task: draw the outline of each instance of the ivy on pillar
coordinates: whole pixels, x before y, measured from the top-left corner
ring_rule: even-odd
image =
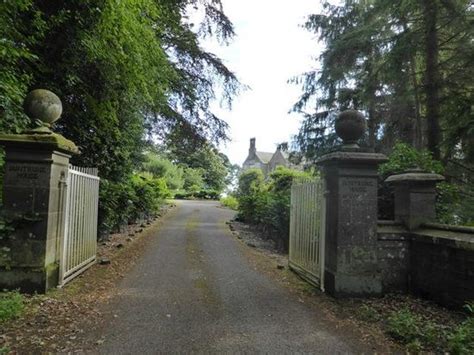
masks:
[[[322,156],[317,162],[322,172],[326,187],[326,229],[324,285],[326,292],[336,297],[378,296],[382,293],[381,273],[379,269],[377,257],[377,210],[378,168],[379,164],[387,160],[386,155],[365,151],[359,147],[358,142],[366,132],[366,121],[362,114],[352,109],[341,113],[336,120],[335,130],[338,136],[342,139],[343,143],[339,150]]]
[[[24,105],[25,111],[36,127],[19,134],[0,134],[0,143],[6,150],[3,190],[3,208],[6,219],[15,230],[0,241],[0,289],[19,289],[25,292],[44,292],[50,288],[57,286],[61,245],[64,231],[64,207],[67,188],[66,184],[70,156],[80,153],[75,144],[62,136],[51,131],[51,126],[62,114],[62,105],[60,99],[53,93],[47,90],[39,89],[31,92],[27,95]]]

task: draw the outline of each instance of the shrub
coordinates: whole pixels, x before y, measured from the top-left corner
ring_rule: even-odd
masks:
[[[133,201],[136,197],[133,190],[126,180],[121,182],[115,182],[104,179],[101,179],[99,193],[99,234],[101,237],[105,237],[111,232],[117,229],[121,225],[127,224],[133,208]]]
[[[239,178],[239,184],[237,192],[237,198],[239,206],[239,212],[238,217],[247,222],[261,225],[284,249],[288,249],[291,188],[292,183],[297,179],[308,179],[312,177],[309,174],[283,167],[279,167],[271,173],[266,181],[260,169],[249,169],[242,173]]]
[[[129,218],[130,219],[134,220],[146,217],[157,211],[163,202],[164,199],[170,196],[165,179],[163,178],[154,178],[151,174],[143,173],[131,175],[131,185],[133,190],[132,201],[132,209]]]
[[[109,233],[118,229],[121,225],[125,225],[138,219],[147,217],[155,213],[165,198],[169,197],[170,193],[168,189],[164,178],[154,178],[151,174],[145,173],[131,174],[123,181],[118,183],[102,179],[99,192],[99,232],[101,236],[105,236]]]
[[[410,169],[419,168],[427,172],[442,174],[444,171],[443,165],[438,161],[433,159],[430,152],[426,150],[418,150],[405,143],[397,143],[394,147],[392,153],[390,154],[388,162],[387,162],[379,166],[379,173],[385,178],[391,175],[402,173]]]
[[[239,204],[238,206],[238,201],[234,196],[230,195],[220,199],[221,204],[224,206],[234,210],[238,210]]]
[[[196,194],[203,189],[204,183],[203,177],[203,173],[202,169],[199,169],[187,168],[185,169],[184,170],[184,182],[183,186],[186,192],[192,194]]]
[[[258,223],[259,219],[258,212],[261,208],[261,201],[265,194],[264,175],[260,169],[248,169],[239,176],[239,183],[236,197],[237,196],[239,207],[239,212],[238,217],[243,220],[252,223]]]
[[[177,199],[183,199],[192,200],[196,199],[209,200],[219,200],[220,196],[220,193],[214,190],[201,189],[203,190],[191,191],[180,191],[174,194],[174,198]]]
[[[184,172],[183,168],[171,162],[170,160],[163,157],[158,154],[151,152],[146,152],[144,158],[145,156],[145,161],[142,166],[143,171],[150,173],[156,178],[164,178],[166,182],[167,187],[171,190],[179,190],[183,188],[184,180],[183,176]]]
[[[12,292],[6,292],[0,293],[0,323],[11,319],[17,318],[22,312],[24,308],[24,299],[22,295],[16,291]]]

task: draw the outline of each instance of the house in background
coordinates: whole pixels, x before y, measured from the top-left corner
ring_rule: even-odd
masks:
[[[274,170],[275,170],[277,166],[281,166],[295,168],[299,168],[289,162],[288,157],[288,153],[283,151],[279,147],[274,153],[268,152],[261,152],[256,150],[256,139],[251,137],[250,142],[249,152],[247,157],[243,164],[243,171],[252,168],[257,168],[261,169],[265,176],[266,176]]]

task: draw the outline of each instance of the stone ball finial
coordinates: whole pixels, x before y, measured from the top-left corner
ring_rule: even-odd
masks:
[[[38,120],[43,122],[48,126],[58,120],[62,113],[62,105],[61,101],[57,95],[52,92],[48,90],[42,89],[36,89],[28,93],[24,101],[24,109],[26,114],[33,120]]]
[[[335,129],[336,133],[343,141],[343,145],[357,145],[357,143],[363,136],[366,131],[367,126],[366,121],[363,115],[359,111],[353,110],[346,110],[339,114],[335,121]]]

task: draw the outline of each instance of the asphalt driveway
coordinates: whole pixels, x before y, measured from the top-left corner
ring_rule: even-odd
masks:
[[[98,349],[99,353],[110,354],[201,353],[316,353],[325,354],[348,353],[372,353],[371,349],[354,339],[350,339],[338,333],[337,327],[323,318],[318,310],[298,301],[297,297],[267,276],[260,273],[250,266],[240,247],[229,231],[225,223],[234,213],[214,202],[182,201],[166,220],[151,243],[149,249],[120,285],[119,295],[109,306],[111,315],[104,330],[104,342]]]

